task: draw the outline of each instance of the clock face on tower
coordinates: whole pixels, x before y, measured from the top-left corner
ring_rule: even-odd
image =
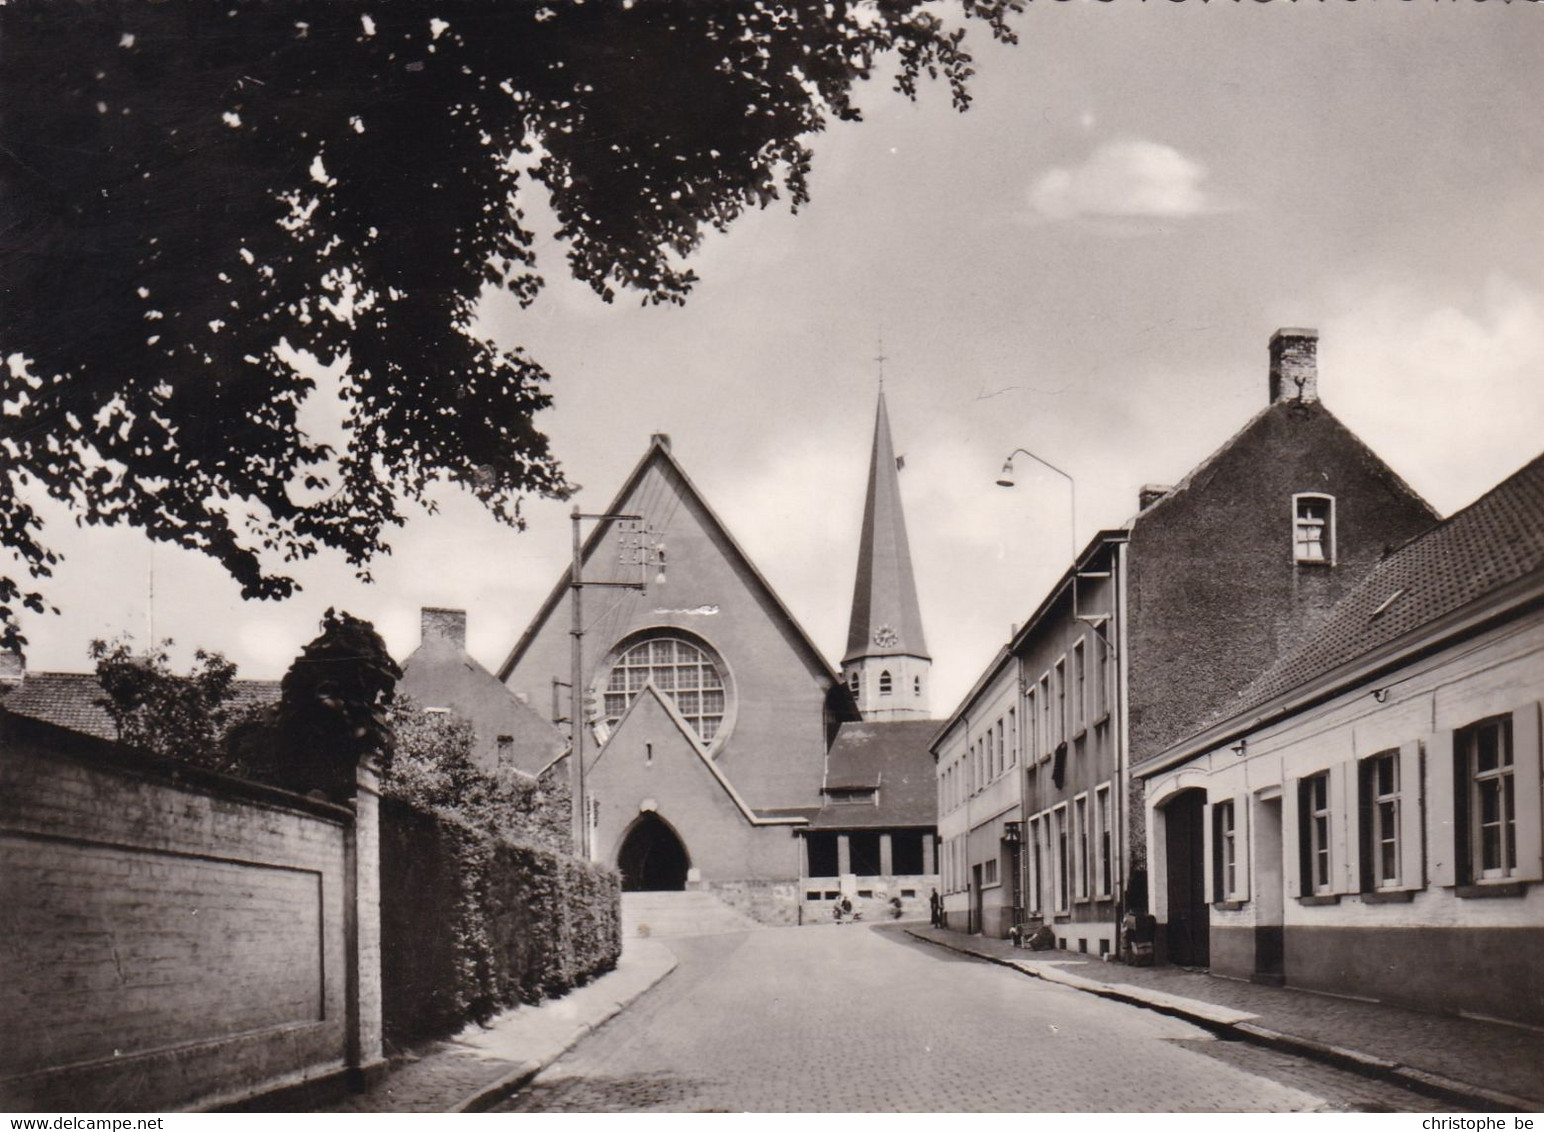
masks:
[[[873,635],[874,644],[882,648],[891,648],[897,645],[899,641],[898,635],[892,627],[887,624],[876,629]]]

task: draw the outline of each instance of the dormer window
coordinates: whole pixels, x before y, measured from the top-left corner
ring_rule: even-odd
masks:
[[[1333,565],[1335,551],[1334,498],[1328,495],[1303,493],[1293,496],[1294,533],[1294,557],[1296,562]]]
[[[879,679],[879,694],[882,696],[888,696],[892,694],[893,683],[891,674],[887,669],[881,672]]]

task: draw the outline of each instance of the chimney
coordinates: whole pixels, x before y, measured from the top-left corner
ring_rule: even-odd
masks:
[[[422,607],[421,612],[421,643],[427,644],[433,641],[443,641],[461,649],[465,649],[466,633],[466,615],[465,610],[429,607]]]
[[[1144,484],[1139,490],[1139,510],[1144,511],[1166,495],[1172,490],[1172,486],[1157,484]]]
[[[1269,348],[1270,354],[1269,388],[1271,404],[1287,399],[1313,403],[1318,400],[1316,355],[1318,336],[1318,330],[1303,328],[1281,328],[1272,335]]]

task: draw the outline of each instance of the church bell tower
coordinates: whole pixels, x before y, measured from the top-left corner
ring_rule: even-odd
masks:
[[[900,495],[898,470],[882,386],[878,398],[873,442],[847,646],[840,668],[863,719],[873,721],[929,718],[930,657],[925,643]]]

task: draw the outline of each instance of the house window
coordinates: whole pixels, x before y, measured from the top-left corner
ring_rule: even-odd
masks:
[[[1302,852],[1303,892],[1307,895],[1329,892],[1331,884],[1330,863],[1330,827],[1328,772],[1302,779],[1300,783],[1300,844]]]
[[[1073,656],[1073,732],[1081,731],[1086,723],[1086,652],[1084,642],[1080,640],[1074,645]]]
[[[1232,799],[1215,803],[1212,809],[1213,819],[1214,899],[1218,901],[1228,900],[1238,891],[1237,878],[1237,850],[1235,805]]]
[[[1294,554],[1296,562],[1334,564],[1334,501],[1332,496],[1317,494],[1299,494],[1293,496],[1294,532]]]
[[[1067,688],[1065,660],[1059,660],[1055,667],[1055,678],[1057,701],[1056,707],[1055,734],[1055,741],[1058,746],[1065,740],[1067,723]]]
[[[992,885],[998,883],[998,860],[995,858],[988,858],[983,864],[983,877],[982,881],[983,885]]]
[[[882,696],[888,696],[892,694],[893,683],[891,673],[887,670],[883,670],[880,675],[879,680],[879,694]]]
[[[1054,809],[1055,843],[1053,848],[1056,859],[1057,883],[1057,907],[1060,911],[1069,907],[1070,885],[1069,871],[1070,867],[1066,806],[1062,805]]]
[[[1112,831],[1110,817],[1110,786],[1102,786],[1096,792],[1095,815],[1098,894],[1107,897],[1112,891]]]
[[[604,706],[606,723],[614,728],[636,695],[648,684],[674,703],[679,713],[705,743],[712,741],[722,727],[728,704],[725,684],[717,664],[702,647],[681,638],[666,636],[647,639],[628,648],[614,662],[605,685]]]
[[[1095,701],[1094,714],[1096,719],[1105,718],[1109,713],[1109,690],[1111,681],[1110,664],[1111,651],[1103,639],[1095,633]]]
[[[1008,764],[1007,749],[1005,739],[1005,723],[1004,719],[999,719],[996,724],[995,743],[995,748],[997,759],[997,773],[1001,774]]]
[[[1361,829],[1363,874],[1362,887],[1364,891],[1399,887],[1401,883],[1400,866],[1401,809],[1400,802],[1399,753],[1396,749],[1379,753],[1362,761],[1359,768],[1359,787],[1362,817]]]
[[[1006,762],[1008,767],[1013,767],[1017,764],[1018,742],[1016,715],[1016,709],[1010,707],[1007,718],[1007,735]]]
[[[1086,899],[1089,893],[1088,842],[1089,831],[1088,826],[1087,799],[1086,795],[1077,797],[1074,801],[1074,823],[1073,834],[1076,855],[1074,875],[1076,891],[1078,899]]]
[[[1456,744],[1467,800],[1468,852],[1468,877],[1469,881],[1504,878],[1517,872],[1517,860],[1513,746],[1510,717],[1501,717],[1476,724],[1457,733]]]
[[[1043,758],[1049,754],[1055,745],[1051,720],[1052,708],[1052,699],[1050,689],[1050,678],[1047,674],[1041,678],[1039,688],[1041,708],[1040,721],[1040,753]]]

